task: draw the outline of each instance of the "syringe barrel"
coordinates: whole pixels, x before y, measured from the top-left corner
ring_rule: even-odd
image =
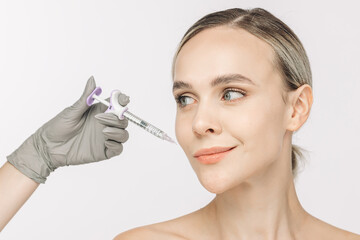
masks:
[[[163,139],[164,132],[149,123],[145,121],[128,111],[123,112],[123,116],[127,118],[130,121],[141,127],[150,133],[158,137]]]

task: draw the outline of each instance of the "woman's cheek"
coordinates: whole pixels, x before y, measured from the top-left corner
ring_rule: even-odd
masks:
[[[184,136],[181,134],[183,133],[182,128],[181,120],[178,113],[177,112],[175,123],[175,128],[176,138],[179,144],[182,146],[182,144]]]
[[[257,107],[248,106],[240,106],[238,107],[230,108],[223,111],[219,114],[223,118],[222,121],[223,129],[228,132],[235,137],[241,139],[245,140],[249,136],[253,136],[255,131],[259,128],[259,116],[258,112],[261,110]]]
[[[259,159],[257,160],[264,163],[275,161],[279,156],[279,152],[281,151],[282,141],[283,139],[279,133],[281,133],[281,119],[279,119],[280,112],[276,108],[266,107],[268,108],[263,108],[258,113],[253,115],[253,120],[249,124],[248,131],[249,135],[247,135],[248,141],[246,142],[248,150],[254,154],[254,158]]]
[[[266,104],[261,104],[261,102],[255,101],[249,101],[236,108],[230,109],[222,112],[224,128],[237,140],[240,145],[243,145],[244,149],[242,150],[249,152],[258,151],[258,149],[263,148],[270,135],[269,131],[271,131],[271,124],[267,120],[271,113],[271,109],[267,108]]]
[[[188,114],[183,114],[185,113],[178,112],[176,116],[175,127],[175,131],[177,140],[181,147],[186,151],[186,143],[190,141],[188,140],[191,139],[191,134],[192,128],[191,121],[189,118]]]

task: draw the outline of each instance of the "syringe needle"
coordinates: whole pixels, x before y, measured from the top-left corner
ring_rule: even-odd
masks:
[[[169,142],[177,144],[176,143],[176,142],[166,134],[164,134],[163,139]]]

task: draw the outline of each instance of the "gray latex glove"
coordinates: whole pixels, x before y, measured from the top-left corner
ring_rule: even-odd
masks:
[[[125,129],[128,124],[127,119],[119,120],[118,117],[111,113],[104,113],[108,107],[99,103],[87,106],[86,101],[87,97],[92,93],[96,86],[94,78],[90,77],[87,83],[84,91],[80,99],[71,106],[65,109],[52,119],[46,123],[33,134],[15,151],[7,157],[8,161],[26,176],[40,183],[44,183],[49,174],[57,168],[63,166],[83,164],[104,160],[120,154],[123,149],[122,143],[127,142],[129,135]],[[123,94],[119,95],[119,103],[123,106],[127,105],[130,98]]]

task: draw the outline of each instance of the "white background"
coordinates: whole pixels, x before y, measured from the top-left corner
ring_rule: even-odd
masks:
[[[326,222],[352,232],[360,233],[360,173],[359,141],[360,127],[360,80],[360,18],[358,1],[270,1],[133,1],[73,1],[12,1],[0,1],[0,78],[1,84],[0,165],[6,161],[6,157],[43,124],[79,98],[89,77],[93,74],[97,84],[103,88],[103,96],[108,96],[112,89],[120,89],[132,98],[129,106],[132,111],[175,137],[174,124],[176,106],[171,93],[171,61],[177,45],[185,31],[198,19],[211,12],[236,7],[244,8],[261,7],[267,9],[290,26],[300,38],[309,56],[313,73],[314,103],[309,120],[294,137],[294,143],[308,150],[307,163],[296,184],[300,202],[307,211]],[[130,123],[128,129],[130,136],[121,155],[110,160],[98,163],[57,169],[38,189],[2,232],[0,239],[111,239],[119,233],[134,227],[167,220],[192,212],[204,206],[214,197],[201,186],[185,155],[180,147],[159,140]]]

